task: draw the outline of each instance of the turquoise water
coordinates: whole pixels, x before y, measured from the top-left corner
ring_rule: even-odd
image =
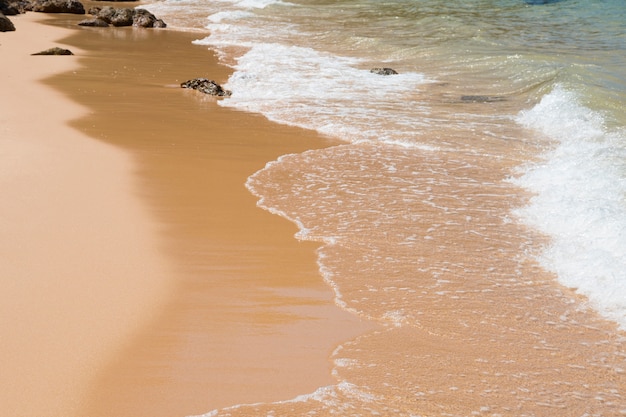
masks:
[[[221,59],[234,70],[226,85],[234,94],[218,104],[261,114],[276,122],[308,128],[341,141],[339,146],[281,157],[250,177],[246,185],[259,199],[259,205],[296,223],[301,228],[296,238],[321,242],[318,259],[321,275],[336,292],[338,304],[357,315],[385,326],[386,331],[344,344],[333,354],[338,385],[255,412],[270,415],[369,415],[373,412],[385,415],[625,415],[623,331],[626,325],[626,4],[623,0],[594,1],[564,0],[539,5],[519,0],[381,1],[167,0],[146,6],[174,27],[188,30],[209,29],[196,42],[218,52]],[[473,370],[461,378],[434,366],[435,362]],[[399,75],[383,76],[369,72],[372,67],[393,67]],[[246,407],[209,415],[250,415]],[[487,366],[489,354],[507,359]],[[421,354],[427,339],[433,352]],[[448,349],[456,355],[437,356]]]

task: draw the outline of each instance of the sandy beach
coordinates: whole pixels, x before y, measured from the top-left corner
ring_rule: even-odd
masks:
[[[315,245],[295,241],[295,226],[256,207],[256,200],[244,187],[247,177],[280,155],[329,145],[325,140],[299,129],[277,126],[260,117],[220,108],[214,99],[176,87],[186,79],[202,76],[224,82],[228,73],[204,47],[190,45],[197,35],[166,30],[152,31],[134,28],[72,29],[81,16],[29,14],[11,17],[18,31],[0,34],[1,74],[5,81],[0,106],[0,180],[4,201],[0,204],[2,323],[0,398],[4,414],[18,416],[166,416],[198,414],[237,403],[283,400],[333,382],[328,357],[336,345],[365,331],[367,326],[334,305],[332,292],[322,281],[315,262]],[[54,46],[69,47],[75,56],[33,56],[29,55]]]
[[[4,82],[0,107],[1,121],[0,150],[2,161],[0,180],[3,197],[0,207],[2,298],[0,318],[2,331],[1,353],[2,369],[0,401],[5,415],[23,416],[46,415],[72,415],[80,408],[90,379],[108,361],[113,350],[153,316],[171,284],[170,272],[155,242],[156,228],[150,214],[139,201],[132,175],[134,167],[130,156],[111,146],[91,140],[65,123],[86,113],[87,109],[71,101],[59,92],[43,85],[37,81],[55,73],[75,70],[78,66],[76,57],[46,57],[29,55],[57,45],[52,41],[68,35],[69,31],[42,25],[45,15],[28,14],[12,17],[18,31],[2,34],[0,46],[3,62],[0,71]]]
[[[483,105],[513,104],[440,100],[445,83],[409,93],[429,95],[436,118],[419,128],[426,149],[373,142],[339,143],[307,130],[272,123],[263,117],[220,105],[220,99],[179,87],[183,81],[202,76],[223,84],[232,74],[207,47],[191,43],[207,33],[133,28],[84,28],[75,24],[85,16],[29,14],[11,17],[18,31],[0,33],[1,75],[5,85],[0,96],[0,295],[0,415],[24,417],[130,417],[303,415],[375,414],[389,416],[442,415],[552,416],[557,415],[624,415],[625,332],[593,310],[584,296],[563,285],[532,256],[549,238],[512,219],[510,210],[524,204],[529,195],[506,179],[515,165],[537,157],[536,143],[518,126],[503,122],[494,108],[491,117]],[[460,110],[497,120],[469,135],[464,123],[444,126],[446,120],[455,120]],[[54,45],[71,49],[75,56],[31,56]],[[357,75],[367,80],[371,72],[344,67],[339,81],[348,82]],[[238,70],[228,86],[238,77],[255,80],[252,89],[280,70],[248,78]],[[305,242],[293,237],[300,229],[284,218],[298,219]],[[331,285],[340,292],[340,300],[351,314],[336,305]],[[275,56],[283,61],[286,49],[280,48]]]

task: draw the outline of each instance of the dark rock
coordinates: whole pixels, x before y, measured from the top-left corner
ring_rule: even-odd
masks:
[[[35,12],[50,13],[60,13],[81,14],[85,14],[85,10],[83,5],[80,1],[76,0],[31,0],[31,10]]]
[[[2,13],[6,16],[12,16],[20,14],[25,12],[24,8],[19,8],[17,3],[13,4],[11,4],[6,7],[2,8],[0,8],[0,13]]]
[[[162,19],[158,19],[154,22],[153,27],[154,28],[166,28],[167,26],[167,25]]]
[[[0,0],[0,13],[4,15],[5,16],[16,15],[21,13],[20,9],[18,5],[8,1],[9,0]]]
[[[55,47],[47,50],[36,53],[30,54],[33,55],[73,55],[73,54],[70,50],[57,47]]]
[[[108,27],[109,23],[106,21],[100,18],[95,18],[91,19],[86,19],[78,23],[78,25],[82,26],[93,27]]]
[[[369,71],[372,73],[380,75],[395,75],[399,73],[394,70],[395,69],[389,68],[374,68]]]
[[[204,78],[198,78],[190,80],[181,83],[181,88],[188,88],[197,90],[206,94],[217,96],[228,97],[232,95],[231,91],[225,90],[218,84],[215,81]]]
[[[114,8],[110,6],[106,6],[104,7],[93,7],[89,9],[88,13],[98,18],[100,18],[108,22],[109,24],[111,18],[115,13],[115,8]]]
[[[15,27],[11,21],[1,12],[0,13],[0,32],[2,32],[15,31]]]
[[[525,0],[525,4],[526,3],[530,5],[542,5],[546,4],[555,3],[562,1],[563,0]]]
[[[33,3],[29,0],[6,0],[3,6],[0,2],[0,10],[6,15],[13,15],[22,14],[28,11],[32,11]]]
[[[165,23],[147,10],[143,9],[133,9],[134,11],[133,22],[133,26],[149,28],[155,27],[159,27],[161,28],[166,27]]]
[[[133,21],[132,25],[138,27],[152,27],[155,20],[156,22],[156,17],[145,10],[141,9],[137,9],[133,17]]]
[[[129,8],[124,8],[120,9],[116,9],[114,14],[110,19],[110,23],[114,26],[119,27],[126,26],[130,26],[133,24],[134,10]]]
[[[460,97],[461,101],[465,102],[482,103],[500,102],[506,100],[506,98],[502,96],[496,96],[476,95],[465,95]]]
[[[116,9],[110,6],[100,8],[96,7],[89,9],[90,14],[94,15],[95,17],[115,26],[132,26],[133,9]]]

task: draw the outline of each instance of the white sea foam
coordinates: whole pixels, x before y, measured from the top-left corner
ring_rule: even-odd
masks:
[[[346,413],[355,408],[351,405],[352,401],[366,404],[380,401],[381,397],[375,395],[356,385],[346,381],[342,381],[335,385],[321,387],[312,393],[299,395],[292,399],[282,401],[278,401],[272,404],[278,405],[283,404],[306,403],[311,402],[318,403],[322,410],[338,410]],[[261,403],[256,403],[252,404],[240,404],[219,410],[214,410],[210,412],[196,417],[213,417],[225,412],[234,411],[249,408],[254,409],[254,407],[268,405]],[[273,416],[274,412],[270,412],[266,416]],[[313,415],[318,413],[313,412]]]
[[[251,12],[238,10],[234,11],[223,11],[213,14],[208,17],[208,20],[214,23],[220,23],[224,21],[228,21],[237,20],[254,16]]]
[[[626,327],[626,137],[618,132],[609,132],[601,115],[579,104],[578,96],[558,86],[533,108],[520,114],[517,120],[520,124],[538,130],[557,143],[548,151],[542,163],[532,166],[515,182],[536,193],[529,206],[519,210],[517,214],[528,224],[549,235],[552,239],[551,245],[545,249],[541,259],[544,266],[557,274],[559,279],[564,285],[575,288],[588,297],[592,305],[605,316],[618,322],[622,328]]]
[[[285,2],[278,0],[213,0],[213,2],[222,5],[219,7],[225,7],[229,6],[240,9],[262,9],[270,5],[275,4],[281,4]]]
[[[263,9],[271,5],[280,4],[287,4],[279,0],[250,0],[236,1],[222,0],[219,2],[228,4],[228,10],[223,10],[224,5],[220,10],[220,11],[209,16],[208,21],[215,23],[220,23],[224,21],[235,21],[241,19],[254,17],[252,10],[259,9]],[[207,28],[213,28],[210,24]]]
[[[215,31],[217,39],[221,33],[224,38],[228,38],[228,33],[232,31],[233,39],[237,39],[235,35],[238,31],[245,30],[246,26],[227,25],[223,22],[233,22],[244,19],[253,18],[255,10],[261,10],[274,5],[281,5],[288,6],[289,3],[279,0],[216,0],[209,2],[198,0],[157,0],[152,3],[140,6],[163,18],[170,26],[182,30],[191,31],[201,30],[205,33],[208,28],[211,32]],[[250,27],[248,33],[260,32],[258,28]]]
[[[416,99],[418,90],[427,81],[423,74],[412,72],[391,76],[373,74],[362,60],[337,55],[293,44],[294,37],[301,36],[298,28],[287,22],[269,22],[253,12],[252,4],[230,1],[225,10],[220,10],[209,17],[208,27],[211,35],[194,43],[210,46],[225,56],[235,48],[244,48],[247,52],[236,58],[233,73],[225,86],[233,92],[232,97],[219,101],[222,105],[262,114],[272,121],[315,130],[323,134],[351,142],[364,141],[382,141],[406,147],[417,145],[416,133],[427,124],[428,106]],[[289,3],[274,1],[260,3],[288,5]]]
[[[323,134],[349,141],[387,141],[409,146],[414,143],[414,135],[420,125],[420,113],[427,114],[427,110],[422,104],[406,99],[426,82],[423,74],[411,73],[389,76],[379,76],[359,67],[360,62],[356,59],[336,56],[319,52],[309,48],[270,43],[257,43],[251,42],[245,45],[251,49],[237,60],[235,71],[225,86],[233,92],[233,96],[219,103],[223,105],[263,114],[269,119],[277,122],[315,130]]]
[[[270,5],[277,4],[286,4],[280,0],[242,0],[235,2],[238,7],[249,8],[258,8],[262,9]]]

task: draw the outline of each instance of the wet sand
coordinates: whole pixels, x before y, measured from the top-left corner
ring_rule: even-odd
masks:
[[[52,26],[32,24],[45,17],[29,14],[15,18],[19,47],[30,41],[28,53],[66,44],[76,57],[25,57],[18,48],[9,52],[32,72],[4,68],[15,80],[5,97],[21,97],[19,104],[2,100],[3,131],[11,134],[1,142],[12,163],[3,167],[3,185],[11,205],[3,205],[3,254],[18,261],[3,262],[2,290],[13,303],[3,305],[3,333],[14,342],[2,346],[2,358],[10,358],[11,368],[3,368],[2,385],[15,388],[1,393],[13,416],[169,416],[197,414],[239,403],[283,400],[333,382],[328,357],[336,346],[370,327],[334,305],[332,291],[322,282],[315,260],[315,245],[294,240],[295,226],[256,207],[256,200],[244,187],[247,177],[280,155],[331,144],[314,134],[269,123],[263,118],[218,107],[216,99],[176,87],[182,80],[202,76],[225,82],[229,69],[219,66],[207,48],[190,45],[196,34],[126,28],[60,30],[74,25],[82,16],[46,16]],[[31,114],[44,114],[43,119],[30,124]],[[45,66],[31,64],[34,58],[47,61]],[[30,81],[46,77],[45,87]],[[52,46],[51,39],[68,35]]]

